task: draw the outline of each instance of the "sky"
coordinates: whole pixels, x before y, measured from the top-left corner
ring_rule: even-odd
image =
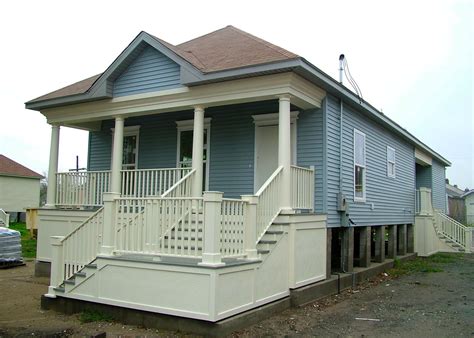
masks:
[[[296,1],[203,1],[85,1],[16,0],[0,2],[0,70],[0,153],[40,173],[48,172],[51,128],[42,114],[24,109],[24,102],[90,76],[103,72],[140,31],[144,30],[173,44],[180,43],[228,25],[232,25],[302,56],[328,74],[338,79],[338,54],[345,53],[352,74],[367,101],[413,134],[423,142],[452,162],[452,167],[447,169],[447,177],[461,188],[474,188],[474,98],[473,78],[474,18],[473,1]],[[87,132],[62,127],[60,140],[59,171],[75,168],[75,156],[79,155],[80,167],[87,167]]]

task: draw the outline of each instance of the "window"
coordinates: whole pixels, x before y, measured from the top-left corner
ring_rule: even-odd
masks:
[[[133,170],[137,169],[138,155],[139,138],[139,134],[140,126],[139,125],[135,126],[130,126],[124,127],[123,147],[122,158],[122,170]],[[112,132],[112,145],[114,141],[114,134],[115,128],[111,128]]]
[[[177,147],[177,166],[181,168],[184,167],[191,167],[192,165],[193,132],[194,120],[186,120],[184,121],[176,121],[178,130]],[[203,150],[203,190],[208,190],[209,174],[209,167],[208,163],[209,159],[210,126],[211,118],[205,118],[204,121]]]
[[[365,141],[366,137],[365,134],[355,129],[354,130],[354,202],[365,202],[366,196],[366,148]]]
[[[387,146],[387,176],[390,177],[395,178],[395,170],[396,162],[395,149],[391,148],[392,147]]]

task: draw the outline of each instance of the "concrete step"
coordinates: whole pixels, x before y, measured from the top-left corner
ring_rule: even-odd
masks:
[[[277,241],[275,240],[267,240],[263,239],[261,240],[260,240],[258,244],[267,244],[272,245],[277,243]]]
[[[65,290],[64,286],[58,286],[60,287],[56,287],[53,289],[57,292],[59,292],[64,293],[65,291]]]
[[[270,253],[270,250],[258,249],[257,248],[257,253],[260,255],[265,255]]]
[[[76,283],[76,281],[74,277],[73,277],[69,279],[64,281],[64,284],[73,285],[77,284]]]

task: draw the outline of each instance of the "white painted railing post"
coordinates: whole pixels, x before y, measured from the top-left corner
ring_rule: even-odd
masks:
[[[423,187],[419,187],[420,195],[420,215],[432,215],[433,211],[431,201],[431,189]]]
[[[60,130],[60,126],[53,123],[51,131],[50,156],[49,160],[48,179],[47,199],[45,207],[50,208],[54,208],[56,196],[57,184],[56,174],[58,170],[59,142]]]
[[[203,197],[204,199],[204,225],[203,223],[204,231],[204,244],[202,257],[202,261],[198,265],[213,266],[221,266],[226,265],[221,261],[220,242],[221,218],[221,208],[223,193],[221,192],[205,192]]]
[[[115,247],[115,232],[116,228],[115,224],[116,206],[116,199],[120,197],[120,193],[104,193],[103,196],[104,210],[103,221],[103,225],[102,244],[100,250],[100,254],[105,255],[113,255]]]
[[[50,236],[50,243],[52,247],[52,255],[50,281],[50,285],[48,289],[48,293],[44,296],[51,298],[57,298],[54,289],[63,283],[64,277],[64,266],[63,245],[62,240],[65,238],[62,236]]]
[[[245,214],[244,223],[244,248],[247,259],[258,259],[257,248],[256,250],[257,232],[257,211],[258,197],[253,195],[242,195],[241,199],[246,202],[244,208],[244,216]]]

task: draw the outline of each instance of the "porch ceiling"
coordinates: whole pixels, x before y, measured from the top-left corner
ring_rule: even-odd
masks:
[[[98,128],[101,120],[110,119],[116,116],[128,117],[155,114],[192,109],[196,106],[209,107],[274,99],[281,95],[291,95],[291,103],[303,109],[321,107],[321,102],[327,93],[296,74],[288,72],[280,74],[268,75],[258,77],[192,87],[188,87],[166,90],[158,92],[119,97],[95,102],[91,102],[61,107],[46,109],[41,112],[47,117],[49,123],[56,123],[81,129],[94,130]]]

